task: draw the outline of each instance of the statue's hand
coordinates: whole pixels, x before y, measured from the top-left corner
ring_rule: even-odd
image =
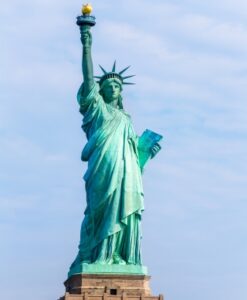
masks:
[[[152,159],[155,155],[156,157],[156,155],[161,149],[161,147],[159,143],[155,143],[153,147],[151,149],[151,157]]]
[[[80,29],[81,37],[81,41],[84,47],[91,47],[92,43],[92,35],[90,31],[90,27],[88,26],[81,26]]]

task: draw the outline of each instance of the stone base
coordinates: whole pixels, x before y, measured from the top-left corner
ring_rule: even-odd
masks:
[[[64,297],[63,297],[58,300],[163,300],[163,295],[156,296],[152,296],[149,284],[150,277],[145,275],[118,275],[114,274],[110,275],[106,274],[77,274],[79,275],[74,275],[65,281],[66,292]]]

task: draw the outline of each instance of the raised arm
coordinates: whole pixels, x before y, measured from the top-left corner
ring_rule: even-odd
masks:
[[[92,36],[90,30],[90,26],[86,25],[84,25],[80,27],[81,37],[81,41],[83,46],[82,61],[82,70],[83,74],[84,84],[83,96],[87,96],[89,92],[90,92],[92,88],[94,83],[93,70],[93,65],[91,53],[92,40]]]

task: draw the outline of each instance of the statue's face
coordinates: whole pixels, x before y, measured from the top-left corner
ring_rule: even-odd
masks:
[[[117,102],[121,93],[121,85],[113,79],[107,79],[107,80],[103,88],[104,99],[106,103],[110,103],[114,101],[116,101]]]

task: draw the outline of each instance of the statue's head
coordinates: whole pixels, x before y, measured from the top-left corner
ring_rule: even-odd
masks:
[[[106,103],[113,103],[121,109],[123,108],[122,101],[121,90],[122,92],[122,85],[121,81],[116,78],[111,78],[104,80],[100,87],[100,93]]]
[[[122,76],[122,75],[129,67],[126,68],[119,72],[120,73],[116,72],[116,61],[115,61],[112,68],[112,71],[108,72],[102,67],[100,65],[100,67],[104,74],[101,76],[94,76],[100,80],[98,82],[100,86],[100,92],[103,97],[104,101],[107,103],[112,103],[114,102],[119,108],[123,108],[121,95],[122,87],[125,83],[126,84],[130,85],[135,83],[124,82],[125,79],[133,77],[135,75],[126,76]]]

